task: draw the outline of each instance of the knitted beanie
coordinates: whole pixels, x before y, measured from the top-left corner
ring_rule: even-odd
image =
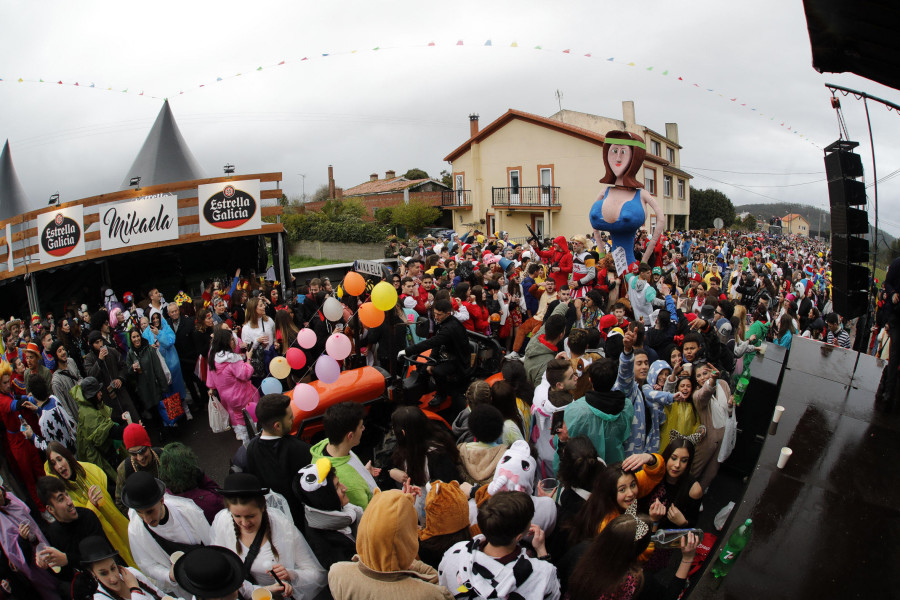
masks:
[[[123,433],[123,444],[126,449],[145,446],[150,448],[152,445],[148,433],[142,425],[135,423],[133,423],[126,426]]]

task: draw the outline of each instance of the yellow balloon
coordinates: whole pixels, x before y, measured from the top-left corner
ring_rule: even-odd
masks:
[[[371,293],[371,299],[374,306],[380,310],[385,311],[391,310],[397,303],[398,295],[396,290],[390,282],[382,281],[375,286]]]
[[[270,372],[272,376],[278,379],[284,379],[290,374],[291,370],[290,366],[285,357],[279,356],[272,359],[269,365]]]

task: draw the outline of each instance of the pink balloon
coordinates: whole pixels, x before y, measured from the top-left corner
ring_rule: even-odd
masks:
[[[303,328],[298,334],[297,338],[297,342],[302,348],[309,349],[316,345],[317,337],[314,331],[308,328]]]
[[[318,379],[324,383],[329,384],[336,382],[340,374],[340,367],[335,359],[327,355],[322,355],[317,361],[315,367],[315,372]]]
[[[288,363],[292,369],[302,369],[306,363],[306,356],[301,349],[293,347],[287,350],[286,357]]]
[[[307,412],[315,410],[319,403],[319,395],[316,389],[311,385],[304,383],[300,383],[295,386],[293,393],[293,403],[299,410]]]
[[[342,360],[348,356],[352,350],[351,340],[345,335],[341,333],[334,333],[327,339],[325,347],[327,354],[336,360]]]

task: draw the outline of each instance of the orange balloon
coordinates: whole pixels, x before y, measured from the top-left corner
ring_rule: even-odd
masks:
[[[380,326],[383,322],[385,317],[384,311],[377,309],[372,302],[367,302],[362,304],[359,310],[359,317],[361,321],[366,327],[373,328]]]
[[[364,293],[366,284],[364,278],[358,273],[350,270],[346,275],[343,281],[343,287],[346,292],[352,296],[359,296]]]

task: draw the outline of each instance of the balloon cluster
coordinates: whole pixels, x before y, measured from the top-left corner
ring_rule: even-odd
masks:
[[[306,355],[301,349],[311,350],[317,343],[317,335],[312,329],[304,328],[298,333],[297,342],[299,348],[293,347],[289,348],[284,357],[277,357],[270,362],[269,368],[271,376],[263,380],[261,388],[264,394],[282,392],[281,379],[285,379],[291,371],[301,369],[307,365]],[[346,359],[352,351],[352,342],[344,333],[334,332],[325,342],[325,351],[315,362],[313,367],[318,380],[327,385],[336,382],[340,376],[341,368],[338,361]],[[378,327],[384,322],[385,312],[394,308],[398,300],[397,290],[389,283],[382,281],[372,289],[370,301],[362,304],[358,311],[359,318],[363,325],[370,328]],[[304,383],[298,383],[293,390],[293,403],[300,411],[313,411],[319,404],[319,394],[314,386]],[[341,285],[343,292],[352,296],[360,296],[366,291],[366,280],[359,274],[352,271],[347,273]],[[328,320],[334,322],[339,321],[343,316],[344,308],[340,301],[333,297],[328,297],[322,305],[322,314]]]

